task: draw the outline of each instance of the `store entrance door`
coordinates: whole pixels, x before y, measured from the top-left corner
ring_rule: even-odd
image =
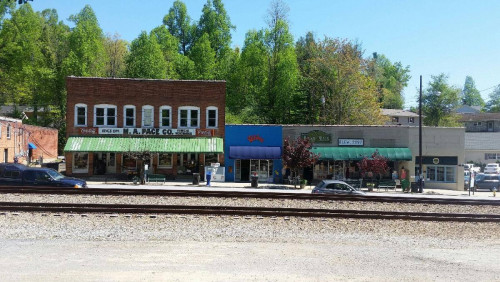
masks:
[[[250,160],[241,160],[241,181],[248,181],[250,180],[249,175],[250,177]]]

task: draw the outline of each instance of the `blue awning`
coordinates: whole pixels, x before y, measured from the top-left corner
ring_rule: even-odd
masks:
[[[38,148],[34,145],[36,144],[30,143],[28,143],[28,148],[31,149],[36,149]]]
[[[229,153],[229,158],[232,159],[281,159],[281,147],[268,147],[246,146],[230,146]]]

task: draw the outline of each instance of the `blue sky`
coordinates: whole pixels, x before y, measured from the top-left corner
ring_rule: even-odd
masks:
[[[393,62],[398,61],[410,67],[412,77],[405,91],[406,107],[415,106],[420,74],[425,88],[431,76],[443,73],[449,75],[449,83],[462,88],[467,75],[472,76],[485,101],[495,85],[500,84],[500,1],[496,0],[432,0],[283,0],[290,8],[289,14],[290,28],[295,40],[312,30],[318,39],[325,36],[344,38],[361,42],[366,56],[375,52],[386,55]],[[105,33],[119,33],[124,40],[131,41],[137,37],[142,30],[149,31],[162,23],[162,19],[172,5],[173,0],[149,0],[145,1],[131,0],[85,0],[34,0],[31,4],[36,12],[50,7],[56,9],[60,19],[71,26],[67,19],[71,14],[76,14],[88,3],[97,15],[101,27]],[[260,29],[266,26],[265,19],[271,0],[222,0],[236,30],[232,32],[233,46],[242,46],[246,32],[252,29]],[[185,0],[189,15],[195,22],[199,19],[205,0]]]

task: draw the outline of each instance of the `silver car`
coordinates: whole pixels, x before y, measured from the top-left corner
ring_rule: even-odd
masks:
[[[365,193],[361,191],[357,190],[348,184],[342,181],[336,180],[322,180],[312,191],[313,194],[339,194],[360,195],[364,195]]]

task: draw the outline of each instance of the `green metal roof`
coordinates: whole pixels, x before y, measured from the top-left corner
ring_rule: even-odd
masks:
[[[130,137],[69,137],[64,150],[66,152],[132,152],[179,153],[223,153],[223,138],[146,138]]]
[[[364,147],[313,147],[310,151],[316,154],[320,154],[319,160],[360,160],[366,157],[370,158],[376,150],[381,156],[385,157],[390,160],[412,160],[412,156],[411,152],[409,148],[386,148]]]

